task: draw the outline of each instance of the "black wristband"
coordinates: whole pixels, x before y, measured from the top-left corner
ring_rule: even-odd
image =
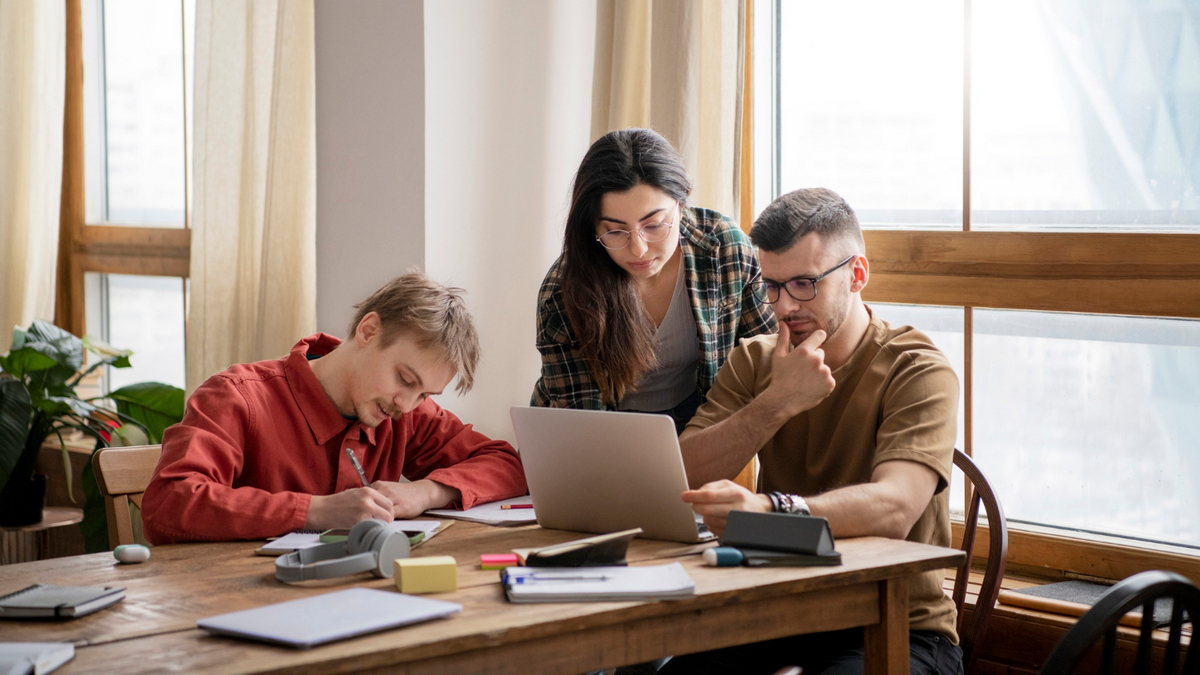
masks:
[[[781,501],[782,493],[776,491],[768,493],[768,496],[771,502],[773,511],[775,512],[779,512],[783,511]]]

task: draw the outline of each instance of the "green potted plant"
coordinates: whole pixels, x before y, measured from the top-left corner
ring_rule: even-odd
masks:
[[[95,449],[111,445],[127,445],[161,442],[162,431],[182,418],[184,393],[180,388],[160,383],[141,383],[121,388],[103,397],[115,403],[115,409],[98,405],[97,399],[80,399],[75,390],[81,380],[100,366],[129,367],[131,351],[114,349],[89,337],[81,339],[47,322],[36,321],[27,329],[15,328],[10,352],[0,357],[0,526],[27,525],[41,521],[47,477],[33,473],[38,454],[45,440],[56,436],[64,453],[64,467],[71,466],[63,442],[63,434],[79,432],[95,440]],[[89,550],[107,546],[104,510],[88,464],[84,472],[84,490],[88,496],[83,527]],[[82,370],[85,349],[98,357]],[[69,491],[71,478],[69,472],[66,478]]]

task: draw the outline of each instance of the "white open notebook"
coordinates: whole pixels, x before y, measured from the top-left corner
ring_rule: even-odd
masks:
[[[478,505],[469,509],[461,511],[452,509],[436,509],[427,511],[426,515],[441,518],[449,518],[491,525],[506,526],[533,524],[538,520],[533,508],[503,509],[505,505],[511,506],[518,505],[525,507],[532,507],[532,497],[527,495]]]
[[[354,588],[202,619],[197,622],[198,627],[213,633],[279,644],[304,649],[325,643],[401,626],[449,616],[462,610],[462,605],[389,591],[361,588]]]
[[[293,532],[268,542],[255,552],[265,555],[278,555],[321,545],[320,537],[322,533],[309,531]],[[423,532],[425,536],[424,542],[441,531],[446,523],[435,520],[396,520],[388,525],[394,531]]]

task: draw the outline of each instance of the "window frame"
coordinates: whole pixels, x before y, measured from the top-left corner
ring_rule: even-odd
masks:
[[[1106,233],[979,231],[971,230],[971,0],[963,0],[963,213],[961,230],[863,230],[873,278],[863,294],[864,301],[958,307],[964,310],[964,454],[973,455],[973,309],[978,308],[1200,319],[1200,234]],[[1153,568],[1176,571],[1200,583],[1200,555],[1185,547],[1134,545],[1114,537],[1070,533],[1062,529],[1010,522],[1008,558],[1010,569],[1052,578],[1077,576],[1118,579]],[[779,90],[781,83],[779,57],[781,0],[771,0],[771,64],[772,126],[771,133],[773,192],[780,193]],[[987,559],[987,536],[977,535],[973,558]],[[743,145],[742,176],[754,165],[746,157],[752,143]],[[962,543],[962,523],[956,520],[952,525],[955,546]],[[747,21],[747,43],[753,43],[753,22]],[[751,116],[752,99],[747,97],[743,116]],[[743,193],[743,213],[752,199],[749,191]],[[752,72],[747,66],[748,88]]]
[[[191,214],[185,214],[184,228],[126,226],[119,223],[90,224],[86,222],[83,42],[81,0],[64,0],[66,7],[66,32],[63,166],[55,313],[55,324],[77,335],[87,333],[84,276],[86,272],[188,278],[190,274]],[[185,149],[185,163],[189,160]]]

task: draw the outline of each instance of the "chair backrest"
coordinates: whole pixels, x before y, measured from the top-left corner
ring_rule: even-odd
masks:
[[[965,673],[971,675],[979,654],[977,647],[984,637],[999,591],[1006,567],[1008,540],[1006,519],[1001,505],[985,476],[968,456],[956,449],[954,453],[954,465],[960,469],[971,486],[966,511],[961,549],[968,555],[957,571],[952,597],[957,609],[957,631],[963,653]],[[986,510],[989,541],[987,563],[970,625],[967,624],[964,605],[972,564],[972,557],[979,517],[979,509],[981,502]]]
[[[114,548],[119,544],[134,544],[134,533],[129,508],[130,501],[141,508],[142,494],[151,479],[161,454],[161,444],[147,446],[117,447],[103,448],[95,452],[92,458],[92,467],[100,493],[105,497],[110,547]]]
[[[1117,626],[1122,617],[1131,610],[1141,607],[1142,617],[1137,653],[1133,672],[1140,674],[1150,673],[1152,637],[1155,627],[1153,607],[1157,599],[1170,597],[1174,603],[1162,673],[1174,674],[1178,672],[1183,616],[1185,609],[1193,623],[1200,617],[1200,590],[1186,578],[1176,573],[1160,571],[1148,571],[1131,576],[1109,589],[1097,602],[1063,637],[1042,667],[1040,673],[1058,675],[1073,673],[1096,642],[1103,636],[1102,673],[1114,673],[1116,657]],[[1183,673],[1194,675],[1200,672],[1200,641],[1193,634],[1183,666]]]

